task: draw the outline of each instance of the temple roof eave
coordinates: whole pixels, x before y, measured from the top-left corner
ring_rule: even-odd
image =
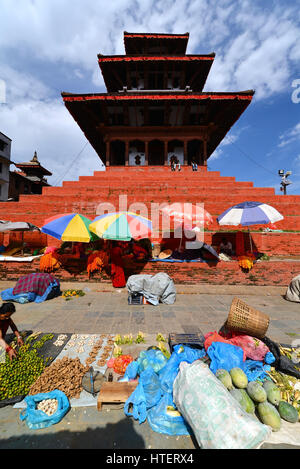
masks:
[[[41,173],[45,175],[51,176],[53,174],[45,168],[40,165],[33,163],[27,162],[23,162],[25,163],[14,163],[15,166],[20,169],[24,168],[33,169],[33,168],[38,170]]]
[[[204,125],[211,126],[210,141],[208,145],[208,157],[211,155],[250,103],[254,94],[254,90],[245,90],[247,91],[233,92],[190,93],[150,92],[141,94],[137,93],[117,93],[89,94],[81,95],[69,93],[61,93],[68,110],[94,148],[101,159],[101,153],[105,139],[109,135],[108,128],[117,136],[116,131],[120,130],[120,137],[126,136],[126,129],[134,136],[134,128],[128,124],[121,126],[109,124],[107,117],[109,113],[109,108],[114,101],[125,106],[135,106],[139,102],[142,107],[153,102],[159,106],[159,102],[168,107],[170,104],[185,103],[189,106],[193,104],[205,104],[204,117]],[[196,126],[187,124],[185,128],[191,132],[195,131],[195,137],[196,139],[198,130]],[[171,129],[176,129],[178,125],[168,125],[164,130],[169,133]],[[142,125],[137,132],[141,135],[146,128]],[[151,125],[154,134],[157,128],[163,128],[164,124],[157,127]],[[184,136],[184,125],[181,129],[182,136]]]
[[[171,90],[165,91],[146,91],[142,90],[142,92],[127,92],[121,93],[117,92],[107,93],[98,93],[76,94],[68,92],[62,92],[61,95],[64,101],[64,102],[73,101],[105,100],[109,101],[112,100],[134,100],[139,99],[144,100],[151,100],[155,99],[168,100],[181,99],[196,100],[209,99],[213,100],[236,99],[249,99],[251,100],[255,92],[254,90],[250,90],[235,92],[189,92],[176,90],[172,91]]]
[[[106,62],[121,62],[154,61],[199,61],[203,61],[207,60],[209,61],[213,61],[215,57],[215,53],[213,52],[209,54],[187,54],[182,56],[154,55],[156,54],[150,55],[131,56],[125,55],[105,55],[99,54],[97,55],[99,63]]]
[[[124,44],[126,53],[129,54],[135,53],[141,50],[147,44],[159,41],[166,49],[170,51],[175,44],[178,51],[185,54],[189,38],[189,33],[180,34],[162,33],[131,33],[124,31]]]

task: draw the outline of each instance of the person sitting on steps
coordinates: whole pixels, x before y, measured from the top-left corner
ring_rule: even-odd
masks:
[[[191,162],[192,168],[193,171],[197,171],[198,169],[198,165],[195,159],[193,158]]]
[[[171,167],[171,169],[172,171],[176,171],[176,166],[178,166],[178,171],[181,171],[181,167],[180,163],[178,159],[175,155],[172,155],[170,159]]]

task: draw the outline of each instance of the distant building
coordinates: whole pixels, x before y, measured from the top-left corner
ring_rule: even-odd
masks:
[[[50,176],[53,174],[43,167],[38,160],[37,154],[35,151],[33,158],[29,162],[17,163],[13,163],[18,169],[20,171],[10,171],[9,198],[13,200],[18,200],[20,194],[42,194],[42,188],[49,185],[45,176]]]
[[[10,169],[10,164],[13,164],[10,160],[11,156],[11,139],[9,138],[0,131],[0,201],[6,201],[8,198],[9,189]]]

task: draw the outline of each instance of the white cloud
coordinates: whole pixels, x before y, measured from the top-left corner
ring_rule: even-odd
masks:
[[[280,139],[279,147],[283,147],[292,143],[299,140],[300,142],[300,122],[293,127],[293,128],[288,130],[281,135],[280,135],[279,139]]]
[[[42,166],[48,169],[54,175],[48,178],[49,184],[60,185],[63,180],[72,180],[77,179],[79,175],[92,175],[94,170],[101,170],[101,161],[89,143],[85,148],[87,141],[78,126],[74,125],[74,121],[62,103],[58,100],[44,102],[31,100],[27,102],[21,102],[12,107],[6,106],[2,108],[0,123],[1,130],[12,139],[12,148],[11,161],[20,162],[28,161],[33,157],[34,151],[37,151],[38,158]],[[84,151],[77,158],[77,156],[84,147]],[[11,165],[11,170],[17,169]],[[22,129],[19,133],[16,129]]]
[[[273,10],[264,7],[258,2],[249,2],[245,0],[160,0],[116,0],[109,2],[102,0],[50,0],[41,0],[37,1],[19,0],[18,7],[12,12],[12,3],[7,1],[2,3],[0,24],[1,30],[0,47],[5,58],[9,58],[5,51],[17,50],[22,53],[25,62],[26,57],[74,65],[76,70],[83,68],[91,73],[94,82],[99,83],[95,76],[97,53],[110,54],[124,54],[123,31],[164,32],[190,32],[188,53],[206,53],[214,50],[217,54],[206,88],[211,90],[222,91],[256,88],[256,100],[280,92],[289,85],[288,81],[293,63],[297,63],[299,56],[300,27],[297,21],[298,10],[296,5],[277,4]]]
[[[300,153],[299,156],[298,154],[294,160],[294,164],[299,165],[300,165]]]
[[[215,160],[219,158],[223,153],[223,147],[231,144],[238,140],[238,134],[227,134],[215,151],[212,154],[209,159],[209,161]],[[239,131],[239,135],[241,133],[242,129]]]
[[[252,88],[256,89],[255,99],[263,99],[288,89],[290,93],[295,66],[299,60],[300,25],[297,21],[298,7],[293,4],[278,4],[272,10],[259,2],[244,0],[117,0],[109,2],[105,0],[19,0],[17,9],[9,0],[3,0],[1,4],[0,31],[0,60],[4,65],[0,67],[0,79],[4,79],[7,85],[7,104],[0,106],[0,129],[13,140],[12,159],[28,161],[36,149],[42,165],[54,172],[53,181],[65,173],[68,163],[70,167],[66,179],[76,178],[81,174],[88,174],[100,167],[99,158],[89,144],[75,164],[76,156],[85,145],[86,139],[76,123],[65,108],[53,85],[52,76],[45,78],[45,64],[50,64],[52,72],[56,66],[69,69],[69,75],[82,83],[89,79],[86,92],[93,92],[89,85],[104,89],[103,79],[97,63],[97,53],[110,54],[124,54],[123,31],[138,32],[149,32],[190,33],[187,53],[207,53],[215,51],[216,55],[205,89],[213,91],[237,91]],[[300,129],[296,127],[281,136],[279,146],[284,146],[299,137]],[[218,159],[227,144],[234,143],[239,134],[235,133],[226,137],[210,159]],[[62,90],[73,91],[63,84]],[[67,85],[73,84],[70,78]]]

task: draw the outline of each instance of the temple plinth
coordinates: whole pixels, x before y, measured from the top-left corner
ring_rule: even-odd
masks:
[[[186,54],[186,50],[189,34],[149,34],[124,32],[125,55],[104,56],[98,53],[98,61],[108,93],[88,94],[62,93],[65,105],[103,162],[108,166],[164,166],[169,164],[171,156],[176,155],[181,165],[189,165],[193,159],[201,166],[206,166],[209,158],[230,129],[251,102],[254,90],[238,92],[202,92],[215,56],[214,53],[204,55]]]

